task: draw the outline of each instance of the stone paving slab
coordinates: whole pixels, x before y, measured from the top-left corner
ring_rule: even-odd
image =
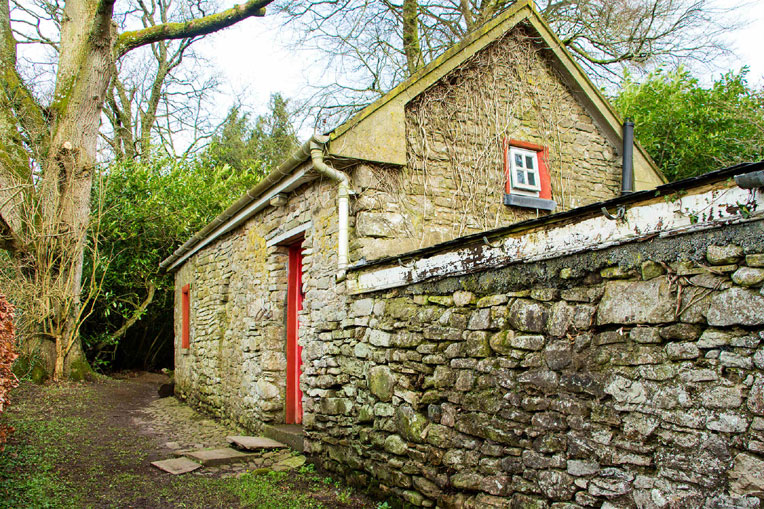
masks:
[[[241,449],[251,450],[287,448],[287,445],[272,439],[264,437],[246,436],[228,436],[227,438],[228,442]]]
[[[233,463],[245,461],[249,460],[254,455],[245,453],[229,448],[221,448],[223,449],[202,450],[192,451],[184,453],[186,457],[197,461],[206,466],[227,465]]]
[[[178,475],[194,471],[202,466],[198,463],[191,460],[185,457],[181,457],[179,458],[175,458],[164,460],[151,462],[152,465],[164,471],[174,475]]]

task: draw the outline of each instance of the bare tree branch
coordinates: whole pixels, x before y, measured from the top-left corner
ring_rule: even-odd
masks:
[[[101,351],[109,345],[113,344],[123,337],[126,333],[142,316],[145,312],[147,308],[153,301],[156,290],[156,286],[154,282],[150,282],[148,287],[147,296],[140,305],[136,306],[132,314],[119,329],[109,336],[107,340],[99,343],[95,348],[97,351]]]
[[[310,105],[323,111],[340,111],[347,117],[347,106],[367,104],[378,97],[378,90],[387,91],[414,72],[422,65],[428,63],[482,24],[512,4],[511,0],[375,0],[309,1],[283,0],[278,6],[287,23],[296,23],[303,34],[296,43],[301,47],[311,47],[325,54],[332,70],[348,78],[346,83],[328,75],[328,81],[316,85],[317,92]],[[671,65],[694,58],[708,62],[726,51],[720,35],[736,26],[729,18],[745,4],[737,4],[731,7],[718,7],[710,0],[535,0],[538,9],[578,60],[594,78],[606,82],[620,78],[626,69],[639,74],[661,65]]]
[[[166,23],[138,30],[130,31],[120,34],[116,47],[116,53],[118,58],[132,50],[141,46],[165,40],[180,39],[205,35],[221,30],[249,17],[265,15],[265,7],[273,0],[250,0],[245,3],[220,12],[182,23]]]

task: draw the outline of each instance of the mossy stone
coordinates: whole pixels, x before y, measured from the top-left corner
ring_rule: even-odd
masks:
[[[740,246],[734,245],[710,245],[707,249],[706,258],[710,264],[715,265],[735,264],[744,256],[744,251]]]
[[[612,266],[601,269],[600,276],[605,279],[626,279],[632,276],[632,272],[625,270],[618,266]]]
[[[757,286],[764,282],[764,268],[741,267],[733,273],[731,277],[733,282],[739,285],[747,287]]]
[[[511,330],[506,330],[495,334],[490,339],[490,347],[496,352],[500,354],[509,354],[513,349],[512,342],[516,333]]]
[[[364,406],[360,408],[358,418],[358,422],[369,422],[373,421],[374,417],[372,408],[368,406]]]
[[[422,415],[416,412],[408,404],[397,408],[395,415],[396,428],[402,437],[412,442],[421,443],[427,437],[428,420]]]
[[[44,365],[38,358],[26,355],[20,355],[14,363],[12,367],[12,370],[15,376],[20,379],[27,379],[38,385],[43,383],[50,377]]]
[[[395,319],[402,320],[410,320],[415,316],[418,310],[419,306],[411,300],[405,298],[389,299],[386,305],[386,314]]]
[[[91,381],[95,379],[95,375],[90,366],[85,360],[81,359],[77,359],[71,363],[70,370],[70,374],[69,378],[73,381]]]
[[[406,442],[398,435],[390,435],[385,439],[384,446],[385,450],[393,454],[400,455],[405,454],[408,449]]]
[[[452,296],[428,296],[428,302],[447,307],[450,307],[454,305],[454,300]]]
[[[650,260],[649,260],[642,263],[641,268],[641,275],[643,280],[649,280],[662,275],[665,273],[665,268],[660,264]]]
[[[371,393],[381,400],[384,401],[391,401],[395,382],[392,372],[387,366],[375,366],[369,370],[368,379],[368,385]]]

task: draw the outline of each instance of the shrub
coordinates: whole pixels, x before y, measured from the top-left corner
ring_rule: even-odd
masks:
[[[18,381],[12,371],[12,366],[18,355],[15,348],[15,340],[13,320],[13,306],[6,300],[4,295],[0,293],[0,415],[10,403],[9,392],[18,385]],[[2,450],[8,434],[13,430],[1,424],[0,425],[0,451]]]

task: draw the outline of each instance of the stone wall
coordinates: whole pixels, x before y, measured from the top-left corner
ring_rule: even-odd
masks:
[[[358,202],[359,258],[371,259],[373,253],[399,254],[414,248],[425,247],[470,233],[496,228],[537,216],[537,210],[504,206],[503,201],[505,185],[502,140],[507,137],[548,147],[553,198],[558,202],[557,212],[615,197],[620,189],[620,159],[617,148],[608,141],[594,120],[552,68],[543,50],[517,27],[407,104],[406,116],[408,165],[400,170],[369,169],[377,179],[366,179],[370,187]]]
[[[306,378],[308,450],[328,468],[418,506],[461,507],[604,507],[615,508],[712,507],[759,507],[764,491],[764,310],[764,229],[761,220],[530,263],[519,264],[353,297],[344,320],[312,323],[316,336],[305,352],[312,376]]]

